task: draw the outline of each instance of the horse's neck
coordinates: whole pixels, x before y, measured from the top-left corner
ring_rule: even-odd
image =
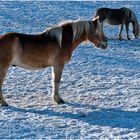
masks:
[[[132,25],[134,29],[138,27],[139,25],[138,26],[138,21],[136,20],[131,20]]]
[[[132,24],[137,25],[135,24],[139,24],[138,23],[137,19],[134,13],[132,11],[132,15],[131,20]]]
[[[87,40],[87,36],[85,31],[84,30],[82,34],[81,32],[81,34],[77,39],[73,40],[73,50],[76,49],[78,45]]]

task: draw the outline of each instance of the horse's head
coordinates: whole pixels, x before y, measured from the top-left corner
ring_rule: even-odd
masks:
[[[139,38],[139,24],[136,16],[133,11],[129,10],[129,15],[128,15],[132,23],[133,29],[133,33],[136,39]]]
[[[88,40],[94,44],[97,48],[106,49],[108,45],[107,44],[107,39],[104,34],[101,24],[99,21],[99,17],[97,17],[93,19],[91,24],[90,25],[90,30],[88,34]]]
[[[140,31],[139,26],[137,23],[133,23],[132,21],[133,29],[133,33],[136,39],[140,38],[139,37],[139,29]]]

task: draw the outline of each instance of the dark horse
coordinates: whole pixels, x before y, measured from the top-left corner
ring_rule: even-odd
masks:
[[[125,24],[126,29],[127,39],[130,40],[129,33],[128,35],[129,29],[129,24],[132,23],[133,29],[133,33],[136,39],[139,37],[139,24],[137,19],[136,16],[133,11],[127,8],[123,7],[119,9],[102,8],[97,9],[95,13],[95,17],[99,16],[99,19],[101,23],[105,22],[111,25],[121,25],[119,33],[119,38],[121,41],[122,37],[122,31]]]
[[[39,34],[34,35],[30,35],[18,33],[7,33],[1,36],[0,37],[0,103],[3,107],[8,105],[4,99],[2,93],[2,89],[3,81],[10,66],[14,65],[27,69],[40,69],[45,68],[50,66],[53,67],[52,74],[52,98],[55,102],[59,103],[63,103],[64,102],[62,98],[60,97],[59,92],[59,85],[61,76],[64,66],[70,59],[73,51],[78,45],[84,41],[89,41],[94,44],[97,48],[101,48],[103,49],[107,48],[107,41],[103,32],[101,25],[99,21],[99,17],[96,18],[92,20],[77,21],[73,21],[60,24],[50,28]]]

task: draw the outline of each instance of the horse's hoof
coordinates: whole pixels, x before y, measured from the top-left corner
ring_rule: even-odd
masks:
[[[121,38],[117,38],[121,41],[124,39]]]
[[[5,102],[1,104],[1,107],[5,107],[10,106]]]
[[[60,104],[64,104],[65,103],[63,99],[58,95],[56,95],[52,98],[55,103]]]
[[[53,101],[58,104],[64,104],[66,102],[62,99],[58,101],[54,100]]]
[[[61,100],[56,103],[60,104],[64,104],[66,102],[63,100]]]

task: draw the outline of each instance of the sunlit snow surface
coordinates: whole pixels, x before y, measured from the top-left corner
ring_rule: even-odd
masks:
[[[0,139],[21,139],[25,138],[34,139],[52,138],[67,139],[101,139],[105,138],[122,139],[140,139],[140,39],[135,40],[130,29],[131,42],[125,39],[122,41],[118,41],[117,36],[119,27],[110,26],[105,24],[104,28],[106,36],[110,39],[108,40],[109,48],[106,50],[101,50],[93,48],[91,44],[81,44],[74,52],[70,63],[65,66],[62,77],[60,88],[60,93],[66,103],[62,105],[57,105],[52,102],[51,97],[51,68],[35,71],[26,70],[16,67],[11,67],[4,82],[3,89],[5,100],[9,103],[10,107],[0,108]],[[120,8],[125,6],[133,10],[140,22],[140,1],[124,2],[107,2],[103,1],[93,2],[34,2],[31,1],[27,2],[10,2],[0,1],[0,34],[3,34],[7,32],[19,32],[32,34],[44,31],[46,28],[58,23],[66,20],[87,19],[91,19],[95,10],[100,7]],[[125,29],[123,33],[123,38],[125,38]]]

